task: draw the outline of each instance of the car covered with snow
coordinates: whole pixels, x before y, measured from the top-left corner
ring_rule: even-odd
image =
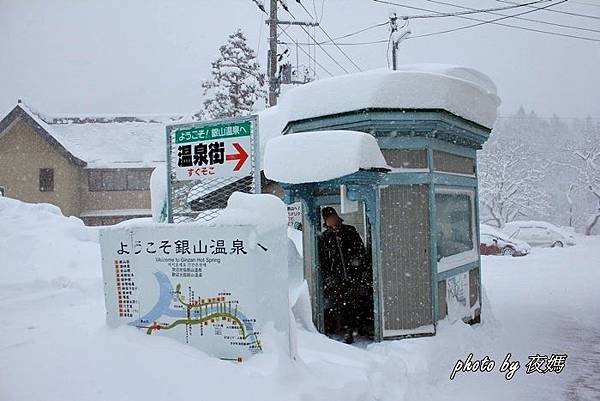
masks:
[[[510,238],[510,235],[494,227],[483,224],[480,227],[480,255],[497,255],[520,256],[524,256],[530,253],[532,247],[526,242],[521,240]]]
[[[505,224],[504,231],[510,234],[511,240],[515,239],[525,241],[532,246],[561,247],[575,245],[576,243],[574,235],[550,223],[542,221],[515,221]]]

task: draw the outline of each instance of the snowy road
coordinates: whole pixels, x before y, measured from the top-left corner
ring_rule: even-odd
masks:
[[[600,399],[600,333],[597,326],[595,329],[592,327],[582,329],[581,325],[573,325],[564,332],[566,340],[574,345],[572,352],[572,369],[575,373],[568,384],[565,394],[565,399],[575,401],[579,401],[596,399]]]
[[[516,259],[484,257],[483,277],[494,313],[499,325],[497,349],[500,344],[509,351],[512,346],[525,362],[529,354],[568,354],[567,362],[563,372],[559,375],[552,373],[524,376],[522,371],[524,391],[530,386],[539,399],[546,399],[585,400],[600,399],[600,294],[597,285],[600,274],[600,238],[580,238],[577,246],[561,249],[543,249],[535,248],[530,256]]]
[[[298,330],[299,360],[291,363],[285,355],[286,342],[266,330],[264,336],[265,352],[240,365],[213,359],[193,348],[166,338],[148,336],[130,326],[112,330],[106,326],[98,248],[86,229],[73,220],[56,215],[56,211],[0,203],[0,388],[0,401],[107,400],[145,400],[187,399],[193,394],[197,399],[244,400],[462,400],[600,400],[600,246],[600,238],[579,238],[578,246],[562,249],[534,249],[531,255],[521,258],[483,257],[482,277],[489,301],[483,305],[484,324],[473,326],[442,322],[436,337],[382,343],[365,346],[348,346],[304,330]],[[526,374],[528,355],[568,354],[563,373]],[[492,372],[460,373],[452,381],[448,378],[458,358],[465,359],[470,352],[475,360],[488,356],[498,364]],[[498,369],[507,352],[522,365],[512,380],[507,381]],[[24,244],[37,244],[24,252]],[[236,386],[220,385],[235,381]]]

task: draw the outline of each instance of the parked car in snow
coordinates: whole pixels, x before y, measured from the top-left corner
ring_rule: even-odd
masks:
[[[539,246],[560,247],[574,245],[576,244],[573,234],[559,228],[551,223],[540,221],[516,221],[505,224],[504,231],[509,234],[511,239],[516,239],[525,241],[532,246]]]
[[[481,224],[480,227],[480,255],[498,255],[521,256],[529,254],[531,249],[530,245],[524,241],[516,239],[511,239],[508,234],[492,226]]]

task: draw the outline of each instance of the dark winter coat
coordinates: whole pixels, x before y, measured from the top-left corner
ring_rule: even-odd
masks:
[[[353,298],[362,294],[366,290],[365,286],[369,280],[370,271],[364,244],[356,229],[352,226],[341,223],[337,230],[328,228],[319,236],[319,262],[325,297],[334,302]]]

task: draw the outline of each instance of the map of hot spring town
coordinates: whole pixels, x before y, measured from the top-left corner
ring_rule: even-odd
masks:
[[[260,237],[253,228],[241,226],[223,227],[161,227],[118,228],[101,232],[104,282],[108,324],[112,326],[125,325],[135,326],[149,335],[162,335],[171,337],[227,360],[242,361],[263,350],[260,328],[267,320],[287,319],[287,269],[278,268],[282,247],[270,239],[268,234]],[[281,298],[273,313],[274,302],[263,305],[265,286],[279,285]]]

